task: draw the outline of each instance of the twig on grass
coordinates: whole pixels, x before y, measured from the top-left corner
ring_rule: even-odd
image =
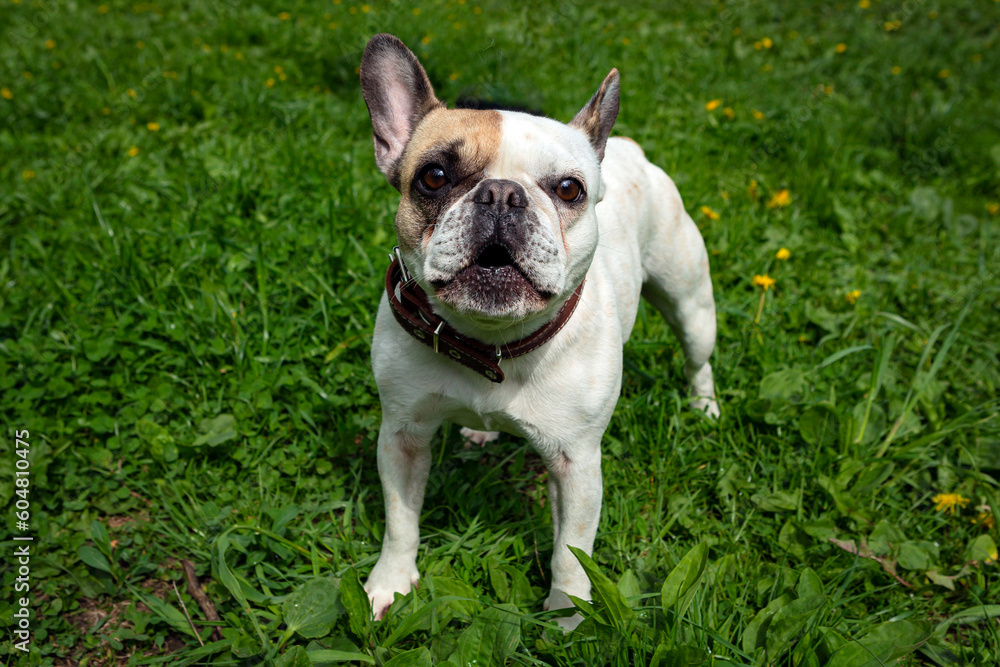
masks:
[[[204,643],[200,637],[200,635],[197,630],[180,595],[175,582],[171,579],[171,583],[181,607],[194,635],[198,640],[200,645],[204,647]]]
[[[212,602],[202,590],[195,574],[195,568],[192,562],[188,560],[181,561],[184,570],[187,584],[187,591],[196,601],[201,609],[207,620],[214,622],[220,621],[220,618]],[[213,638],[216,642],[222,639],[221,633],[217,625],[212,632]]]

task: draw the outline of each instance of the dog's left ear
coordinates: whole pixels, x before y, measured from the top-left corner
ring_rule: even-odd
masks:
[[[615,67],[606,77],[598,90],[583,109],[574,117],[569,126],[581,130],[589,139],[598,156],[599,160],[603,160],[607,140],[618,114],[620,94],[619,79],[619,72]]]
[[[368,43],[361,60],[360,73],[363,96],[369,111],[372,124],[376,163],[391,185],[399,189],[399,162],[414,130],[425,115],[435,108],[444,106],[435,96],[427,74],[413,53],[395,35],[377,34]]]

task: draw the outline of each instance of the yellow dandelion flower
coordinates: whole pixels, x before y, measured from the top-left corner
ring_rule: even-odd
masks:
[[[779,261],[784,261],[789,259],[791,254],[787,248],[782,247],[777,251],[776,255],[776,259],[781,260]]]
[[[112,110],[108,107],[103,107],[101,111],[102,115],[110,115],[111,111]]]
[[[851,304],[855,304],[861,295],[861,290],[853,290],[845,294],[845,299]]]
[[[893,66],[891,70],[892,75],[896,75],[900,74],[902,70],[900,66]]]
[[[933,10],[928,13],[928,17],[932,20],[936,20],[938,17],[939,13]]]
[[[824,91],[826,95],[832,95],[834,91],[834,86],[832,85],[828,85],[824,86]]]
[[[894,20],[892,21],[888,21],[884,23],[883,27],[886,32],[890,32],[895,31],[900,29],[902,25],[902,20]]]
[[[165,71],[161,74],[163,74],[164,78],[175,80],[179,77],[176,71]]]
[[[776,280],[767,275],[755,275],[753,278],[753,283],[755,286],[762,287],[765,292],[775,285]]]
[[[705,104],[705,109],[710,112],[713,111],[720,106],[722,100],[718,99],[713,99]]]
[[[284,70],[282,66],[278,65],[273,68],[274,73],[280,74],[284,72]]]
[[[756,109],[753,109],[751,113],[752,113],[753,117],[758,120],[763,120],[764,118],[764,113]]]
[[[265,83],[266,87],[271,88],[275,85],[275,80],[272,78],[268,78]]]
[[[22,172],[22,176],[23,180],[28,181],[32,180],[37,176],[35,171],[27,169]]]
[[[735,118],[735,111],[730,107],[724,107],[723,112],[727,119],[732,120]]]
[[[137,97],[137,93],[134,89],[130,88],[126,90],[126,94],[130,97],[135,98]]]
[[[1000,202],[991,202],[986,204],[986,209],[990,216],[996,217],[1000,212]]]
[[[287,79],[287,75],[285,73],[281,73],[278,77],[280,81],[284,81]]]
[[[454,81],[458,79],[459,77],[459,73],[457,72],[452,72],[449,76],[449,80]]]
[[[730,197],[728,192],[723,190],[720,194],[723,200],[728,201]]]
[[[416,7],[412,9],[412,14],[416,16],[420,15],[421,11],[421,7]]]
[[[631,41],[630,38],[626,37],[623,37],[622,41],[623,45],[627,46],[629,45]]]
[[[140,40],[136,42],[136,48],[140,50],[145,48],[145,43]]]
[[[103,15],[104,14],[108,13],[110,11],[110,7],[108,5],[104,4],[100,5],[97,9],[98,13]]]
[[[358,11],[357,7],[353,6],[349,6],[349,13],[353,15],[357,15]]]
[[[212,47],[208,44],[203,44],[202,47],[203,51],[207,53],[211,53],[212,49]]]
[[[140,149],[135,146],[131,146],[127,152],[127,153],[129,157],[133,157],[137,156],[140,152]]]
[[[761,70],[763,72],[769,72],[773,70],[773,65],[769,63],[762,65]]]
[[[46,49],[51,50],[55,48],[56,46],[56,42],[51,39],[47,39],[44,45]]]
[[[758,182],[754,179],[752,179],[747,189],[748,196],[753,199],[756,199],[758,194]]]
[[[329,29],[333,30],[337,29],[339,23],[335,22],[331,22],[327,25]]]
[[[289,12],[286,11],[284,12],[279,13],[278,18],[283,21],[286,21],[290,19],[291,15]]]
[[[477,15],[483,14],[482,13],[482,8],[476,5],[473,9],[473,13]]]
[[[791,203],[790,192],[786,189],[781,189],[774,193],[768,203],[768,208],[778,208],[787,206]]]
[[[982,526],[988,530],[993,530],[996,526],[995,519],[990,507],[988,505],[984,505],[977,508],[978,513],[976,518],[972,520],[974,524]]]
[[[946,511],[954,515],[956,507],[963,508],[970,502],[968,498],[964,498],[960,493],[944,493],[933,496],[932,500],[935,504],[935,510],[941,512]]]
[[[766,37],[761,40],[761,43],[763,47],[763,48],[768,49],[772,48],[773,44],[773,42],[770,38]]]
[[[862,9],[868,9],[870,6],[870,0],[859,0],[858,6]]]
[[[840,43],[836,45],[835,49],[836,53],[841,54],[847,51],[847,45],[844,43]]]
[[[365,4],[361,6],[361,9],[362,13],[368,13],[371,11],[371,7],[369,5]]]
[[[4,99],[9,100],[13,99],[13,94],[9,88],[5,87],[0,88],[0,96]]]
[[[452,26],[454,30],[461,30],[463,26],[463,23],[459,22],[454,22]]]
[[[742,29],[738,27],[737,27],[732,30],[732,35],[734,36],[738,36],[742,33]]]
[[[33,78],[33,74],[29,71],[26,70],[22,72],[22,76],[27,80],[31,80]]]
[[[244,60],[244,55],[240,52],[236,52],[234,55],[235,59],[240,61]]]
[[[949,69],[943,69],[938,73],[938,77],[943,79],[949,77],[951,73]]]
[[[160,127],[159,123],[155,122],[148,122],[147,125],[147,129],[150,131],[154,132],[159,131]]]
[[[706,205],[704,205],[699,208],[703,215],[704,215],[711,220],[717,220],[721,217],[719,214]]]
[[[753,46],[755,50],[761,50],[763,47],[763,42],[761,41],[755,41]]]
[[[421,44],[425,45],[425,46],[429,44],[432,40],[432,36],[430,35],[425,35],[421,40]]]

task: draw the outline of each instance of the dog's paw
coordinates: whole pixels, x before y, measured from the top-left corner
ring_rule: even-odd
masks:
[[[563,591],[553,589],[542,605],[545,611],[571,608],[574,607],[573,603]],[[583,620],[582,614],[577,613],[571,616],[560,617],[553,619],[565,634],[575,629]]]
[[[499,438],[499,432],[495,431],[479,431],[463,427],[460,431],[461,435],[467,440],[466,447],[471,443],[475,443],[481,447],[486,445],[486,443],[494,441]]]
[[[365,591],[368,595],[374,620],[381,621],[394,601],[396,592],[405,595],[418,586],[419,574],[415,566],[403,567],[383,567],[381,560],[376,565],[364,586]]]
[[[694,410],[703,412],[707,416],[712,419],[717,419],[720,415],[720,410],[716,399],[700,397],[693,401],[691,405]]]

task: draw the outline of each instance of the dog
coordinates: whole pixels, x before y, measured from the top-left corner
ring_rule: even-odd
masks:
[[[376,621],[384,616],[397,593],[405,594],[418,584],[419,518],[431,460],[430,441],[444,419],[459,424],[468,438],[483,444],[501,431],[528,439],[546,463],[554,533],[551,589],[543,607],[548,610],[573,607],[569,595],[590,600],[590,581],[568,546],[592,553],[602,503],[601,441],[620,393],[624,346],[633,327],[641,294],[663,315],[682,345],[693,407],[712,417],[719,415],[710,360],[716,337],[715,305],[705,244],[670,177],[647,160],[636,141],[609,136],[619,110],[619,72],[613,68],[591,99],[569,123],[513,111],[449,109],[436,98],[426,72],[412,52],[395,36],[380,33],[367,42],[360,68],[361,89],[371,118],[376,166],[401,196],[395,219],[397,238],[373,332],[372,363],[383,412],[376,455],[385,501],[386,525],[380,556],[365,585]],[[558,618],[565,630],[576,626],[580,616]]]

